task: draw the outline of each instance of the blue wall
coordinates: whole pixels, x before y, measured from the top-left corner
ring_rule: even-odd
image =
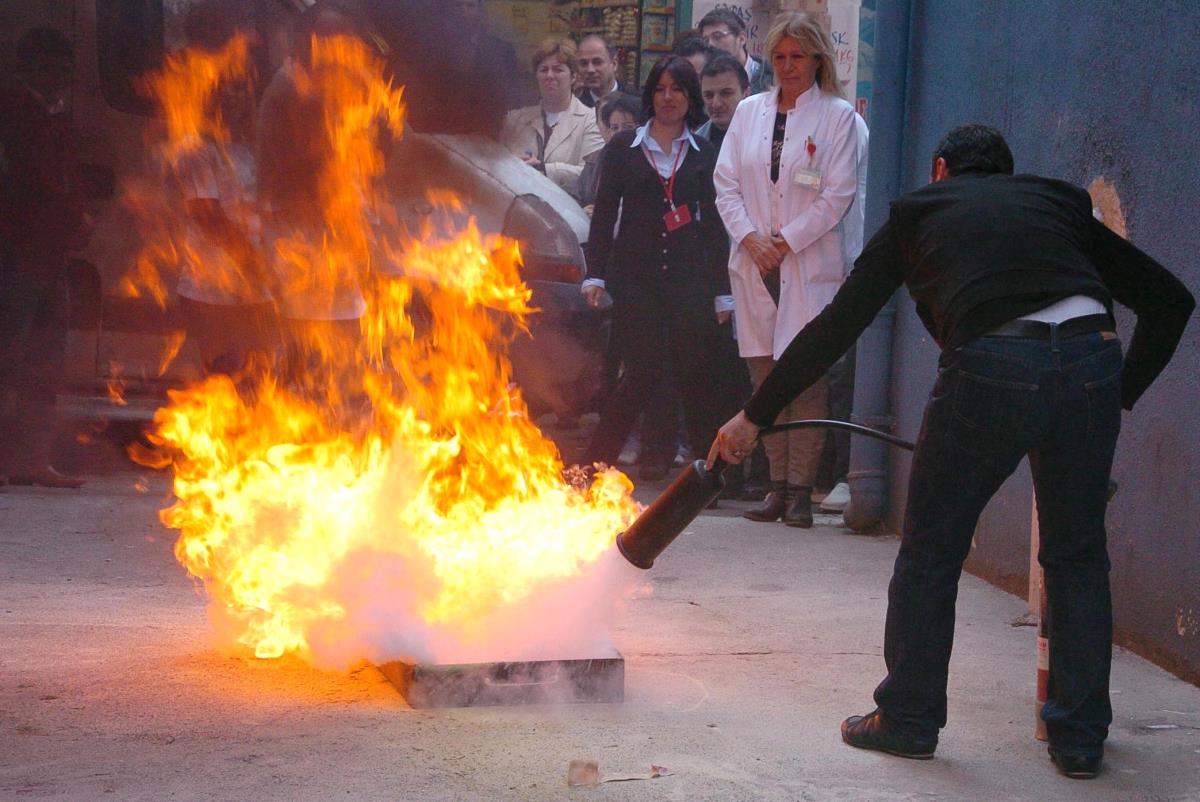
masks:
[[[930,153],[945,130],[964,122],[987,122],[1006,133],[1019,171],[1058,177],[1084,186],[1102,176],[1119,192],[1131,241],[1163,263],[1200,296],[1200,20],[1200,3],[1160,1],[1136,4],[1111,0],[1045,0],[1039,3],[949,0],[879,0],[878,50],[907,40],[906,123],[897,130],[872,129],[872,149],[886,137],[903,142],[898,165],[872,163],[871,188],[899,185],[907,190],[926,182]],[[1108,516],[1117,642],[1130,646],[1187,679],[1200,684],[1200,322],[1193,320],[1173,362],[1124,422],[1114,474],[1121,487]],[[983,514],[968,569],[1022,596],[1027,578],[1032,492],[1027,466],[1022,467]],[[895,334],[891,392],[897,433],[912,438],[918,430],[922,407],[934,375],[937,350],[915,316],[911,300],[901,294]],[[888,524],[898,529],[902,517],[909,459],[893,450]],[[883,19],[897,17],[888,6],[910,9],[910,30],[883,29]],[[1119,326],[1126,343],[1132,330],[1132,315],[1120,314]],[[878,197],[867,208],[882,211]],[[890,85],[877,74],[877,87]]]

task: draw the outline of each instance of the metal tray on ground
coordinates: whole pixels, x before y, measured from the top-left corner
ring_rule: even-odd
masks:
[[[566,703],[622,703],[624,696],[624,659],[614,649],[611,654],[592,658],[443,665],[415,664],[397,661],[377,665],[378,669],[399,691],[413,708],[429,708]]]

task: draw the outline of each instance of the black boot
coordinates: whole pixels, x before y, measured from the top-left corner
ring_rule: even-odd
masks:
[[[753,521],[768,522],[779,520],[787,509],[789,500],[788,488],[781,483],[772,483],[770,490],[761,504],[749,508],[743,513],[743,517]]]
[[[784,523],[789,526],[804,528],[810,528],[814,525],[811,498],[811,487],[798,487],[792,486],[787,489],[790,501],[782,517]]]

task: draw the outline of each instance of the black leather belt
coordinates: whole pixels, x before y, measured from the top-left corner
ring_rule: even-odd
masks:
[[[1055,324],[1031,320],[1015,319],[989,331],[984,336],[1010,337],[1049,340],[1052,328]],[[1057,325],[1059,338],[1067,338],[1095,332],[1113,331],[1114,327],[1109,314],[1092,314],[1069,319]]]

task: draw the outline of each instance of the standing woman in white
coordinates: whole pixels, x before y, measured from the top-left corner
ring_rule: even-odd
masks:
[[[721,150],[715,174],[717,206],[733,242],[729,266],[739,347],[756,389],[794,336],[831,301],[843,279],[843,221],[855,197],[858,183],[856,113],[839,92],[832,39],[813,17],[797,11],[778,15],[765,42],[775,76],[775,89],[744,100],[737,108]],[[747,511],[745,517],[759,521],[783,520],[791,526],[812,526],[811,490],[825,437],[821,430],[803,430],[764,437],[773,489],[762,504]],[[829,385],[824,378],[786,407],[779,420],[825,417]]]

